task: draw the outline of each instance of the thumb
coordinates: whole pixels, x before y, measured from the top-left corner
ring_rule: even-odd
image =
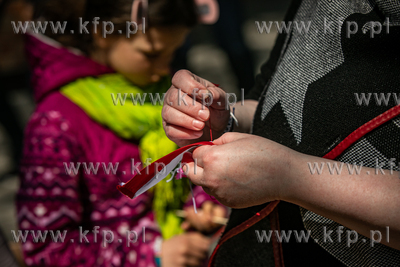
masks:
[[[249,134],[235,133],[226,133],[219,138],[213,141],[214,145],[222,145],[230,143],[238,140],[243,139],[250,136]]]

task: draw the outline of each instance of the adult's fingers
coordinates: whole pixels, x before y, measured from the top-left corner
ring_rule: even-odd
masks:
[[[205,192],[210,195],[215,196],[212,190],[209,188],[205,178],[204,171],[203,167],[197,166],[194,161],[193,163],[189,163],[184,166],[183,169],[186,175],[191,181],[194,184],[202,187]]]
[[[163,108],[162,113],[162,117],[164,121],[168,124],[179,126],[188,129],[198,131],[202,130],[204,128],[205,124],[204,122],[192,117],[191,116],[184,113],[179,110],[166,106],[168,107]]]
[[[177,110],[188,115],[193,118],[202,121],[206,121],[209,119],[210,113],[209,109],[205,106],[207,105],[202,103],[204,101],[194,98],[186,93],[182,92],[182,90],[174,87],[171,87],[166,96],[164,102],[163,110],[163,114],[169,112],[173,113],[174,110]]]
[[[190,130],[186,128],[170,124],[167,124],[164,120],[163,124],[165,133],[172,141],[185,140],[192,140],[200,138],[203,134],[203,132],[202,131],[198,131]]]
[[[228,96],[222,89],[217,87],[212,83],[202,78],[197,76],[189,71],[185,70],[181,70],[176,73],[172,79],[172,83],[174,87],[182,92],[187,94],[192,97],[198,101],[200,101],[203,106],[211,106],[216,109],[220,110],[229,108],[229,106],[227,107]],[[169,103],[172,103],[171,99],[169,99]]]
[[[219,138],[213,141],[214,145],[222,145],[226,144],[242,139],[246,138],[252,135],[240,133],[226,133]]]
[[[193,163],[189,163],[183,166],[183,170],[188,178],[196,185],[202,186],[204,183],[205,182],[203,174],[204,172],[203,168],[200,167],[195,164],[197,162],[191,162]]]
[[[195,149],[192,154],[193,156],[193,158],[199,167],[204,168],[205,165],[207,161],[212,162],[216,160],[218,160],[212,155],[215,155],[211,152],[214,146],[208,146],[204,145],[206,146],[202,146]]]
[[[187,70],[181,70],[177,72],[176,72],[172,79],[172,84],[177,88],[179,88],[186,93],[191,94],[195,88],[199,89],[200,90],[205,90],[208,86],[212,85],[212,83],[202,78],[201,78]]]

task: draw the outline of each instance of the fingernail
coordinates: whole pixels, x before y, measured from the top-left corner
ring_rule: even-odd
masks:
[[[203,129],[204,125],[204,122],[199,121],[197,120],[193,120],[193,126],[198,129],[200,130]]]
[[[205,121],[209,119],[210,114],[208,109],[204,109],[203,111],[203,109],[199,111],[198,116]]]

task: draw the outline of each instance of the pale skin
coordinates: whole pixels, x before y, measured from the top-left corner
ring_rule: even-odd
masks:
[[[91,52],[90,57],[94,60],[104,65],[108,65],[118,72],[122,74],[135,85],[144,86],[157,82],[163,77],[170,73],[169,65],[173,57],[175,50],[181,46],[184,41],[189,29],[183,27],[178,26],[174,27],[154,27],[147,30],[146,34],[142,34],[139,30],[135,36],[130,39],[119,37],[109,36],[106,40],[99,35],[94,35],[95,45],[96,49]],[[186,233],[163,242],[161,253],[163,267],[176,266],[202,266],[207,256],[211,241],[205,235],[198,233]],[[193,208],[187,210],[187,216],[185,221],[181,226],[186,230],[192,228],[202,233],[210,233],[215,231],[221,226],[212,222],[212,216],[226,216],[226,209],[211,202],[205,202],[197,214],[193,213]]]
[[[234,208],[244,208],[276,200],[291,202],[337,222],[369,238],[371,231],[379,230],[382,235],[382,243],[400,251],[400,175],[397,171],[392,174],[388,171],[383,174],[371,168],[362,168],[361,173],[352,175],[345,171],[332,175],[327,171],[320,174],[311,174],[308,163],[335,162],[328,160],[300,153],[267,139],[248,134],[257,104],[257,101],[247,101],[244,106],[236,105],[236,113],[242,133],[230,133],[222,135],[221,125],[226,125],[229,117],[229,111],[223,111],[212,105],[201,112],[202,106],[198,103],[194,106],[190,96],[195,88],[212,92],[214,99],[214,103],[226,101],[224,92],[207,81],[200,82],[199,78],[187,71],[180,71],[173,77],[173,85],[167,93],[163,110],[164,128],[169,138],[181,146],[191,143],[207,139],[209,130],[206,122],[211,115],[214,134],[218,139],[214,141],[215,146],[203,146],[193,151],[193,158],[197,159],[196,174],[192,162],[185,171],[192,182],[203,187],[205,191],[227,206]],[[186,101],[188,105],[176,105],[176,95],[177,87],[189,94]],[[386,226],[390,229],[390,240],[386,242]],[[195,119],[203,123],[203,128],[194,126]],[[208,116],[200,116],[203,112]]]

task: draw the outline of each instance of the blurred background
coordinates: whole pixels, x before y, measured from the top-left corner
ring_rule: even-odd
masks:
[[[186,68],[200,76],[220,85],[226,91],[236,93],[239,98],[242,87],[247,92],[252,88],[254,81],[254,77],[259,71],[261,64],[267,60],[277,35],[276,31],[266,34],[259,34],[255,25],[255,21],[281,21],[290,3],[290,0],[219,0],[221,12],[219,21],[214,25],[199,25],[193,30],[184,46],[179,50],[172,66],[173,70]],[[0,0],[0,136],[0,231],[3,232],[4,239],[0,238],[0,254],[5,253],[3,249],[7,243],[13,251],[18,251],[18,244],[12,242],[11,230],[17,230],[15,206],[15,194],[18,188],[18,164],[22,149],[23,130],[25,125],[34,109],[33,99],[29,86],[29,68],[24,55],[23,35],[14,33],[11,26],[11,21],[29,21],[33,13],[33,8],[28,0]],[[2,264],[0,259],[0,266],[7,266]]]

